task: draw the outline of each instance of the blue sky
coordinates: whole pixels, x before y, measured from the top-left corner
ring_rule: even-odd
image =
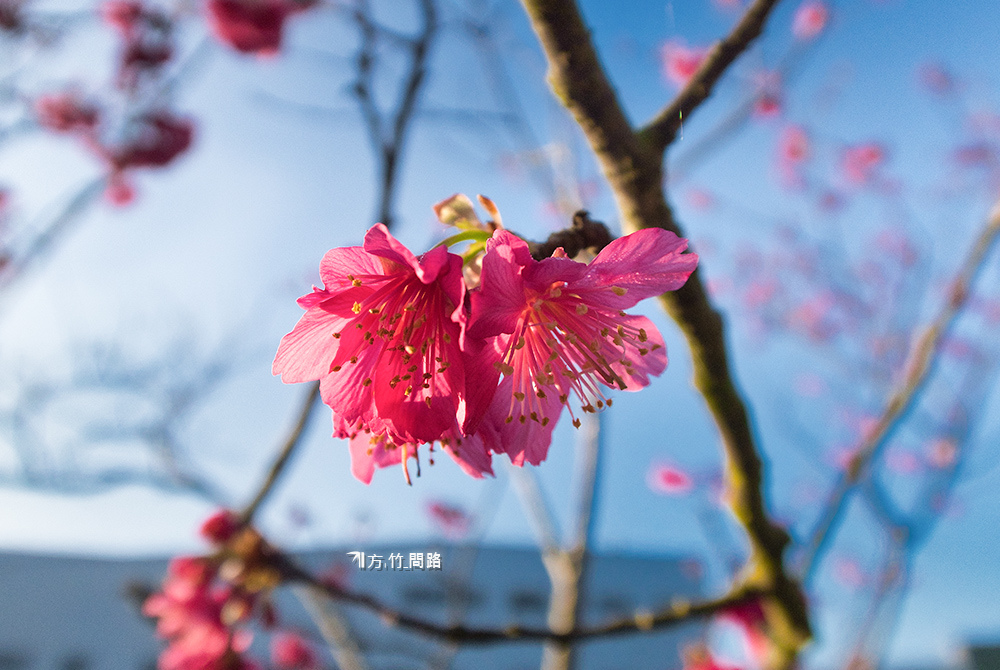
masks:
[[[319,259],[330,247],[359,243],[373,213],[372,163],[342,65],[356,38],[328,13],[293,23],[288,52],[268,62],[242,58],[217,47],[181,90],[177,105],[198,118],[197,147],[170,169],[141,178],[138,202],[125,210],[96,204],[54,254],[5,301],[0,326],[0,356],[11,369],[62,371],[73,365],[73,344],[86,339],[117,340],[137,356],[151,356],[173,338],[195,333],[200,353],[235,340],[241,361],[236,371],[184,425],[186,456],[239,502],[248,498],[303,389],[284,386],[269,374],[272,352],[302,312],[293,301],[316,281]],[[910,186],[908,212],[936,253],[928,274],[944,276],[989,206],[988,193],[976,192],[941,205],[926,197],[943,172],[949,149],[961,134],[961,108],[996,108],[998,59],[993,36],[1000,8],[989,1],[839,0],[829,30],[801,59],[801,70],[786,93],[784,120],[812,125],[829,146],[877,139],[890,147],[890,169]],[[717,438],[701,402],[690,386],[691,371],[683,340],[652,303],[641,307],[663,330],[671,360],[667,373],[641,394],[621,394],[604,418],[608,439],[597,539],[599,548],[690,553],[708,559],[712,579],[720,577],[716,545],[694,521],[701,498],[659,498],[643,484],[648,463],[658,459],[706,474],[718,468]],[[369,488],[350,477],[346,447],[331,439],[326,409],[317,414],[310,437],[263,518],[272,537],[295,545],[424,539],[435,533],[423,509],[428,500],[444,499],[490,513],[489,541],[530,542],[529,532],[499,461],[498,480],[477,483],[442,461],[408,489],[397,471],[379,472]],[[968,480],[956,489],[963,514],[944,521],[919,557],[891,658],[904,662],[943,658],[969,635],[1000,634],[992,597],[1000,591],[994,556],[1000,539],[997,511],[996,394],[986,397]],[[21,486],[0,490],[0,547],[103,554],[156,554],[199,549],[193,530],[212,508],[191,497],[132,486],[80,498]],[[431,205],[455,192],[488,194],[499,206],[508,226],[531,237],[543,238],[556,222],[544,214],[545,188],[502,167],[514,147],[488,116],[455,122],[430,113],[418,121],[406,158],[398,206],[400,239],[419,252],[435,238]],[[778,122],[751,122],[671,190],[682,221],[693,240],[710,240],[721,252],[704,254],[703,269],[710,278],[730,271],[730,252],[746,239],[773,239],[777,220],[797,221],[816,233],[815,209],[779,186],[770,164]],[[609,72],[634,120],[648,119],[673,93],[657,70],[657,47],[665,40],[679,37],[696,46],[723,34],[734,17],[699,2],[582,3]],[[735,368],[754,408],[774,477],[773,500],[781,517],[799,512],[789,491],[827,445],[802,446],[801,436],[787,429],[791,379],[805,367],[836,370],[799,345],[758,346],[737,309],[730,317]],[[519,7],[501,1],[491,25],[535,134],[546,142],[562,142],[582,181],[599,174],[572,125],[543,87],[544,66]],[[85,180],[95,167],[67,143],[42,138],[5,146],[0,158],[0,178],[25,185],[20,205],[31,211]],[[426,95],[433,108],[496,110],[511,100],[497,102],[450,8]],[[671,152],[678,157],[720,118],[759,68],[775,67],[787,49],[793,2],[780,5],[764,43],[747,54],[716,96],[685,125],[685,137]],[[564,517],[572,474],[572,429],[563,424],[539,476]],[[967,82],[962,104],[933,101],[919,89],[914,72],[926,61],[941,61]],[[877,200],[860,198],[844,233],[855,243],[886,214]],[[841,586],[822,580],[820,635],[837,636]],[[691,209],[685,196],[694,186],[710,188],[724,206],[708,213]],[[874,558],[868,535],[848,529],[841,551]],[[616,225],[612,200],[603,191],[588,204],[595,217]],[[829,109],[818,104],[820,92],[840,80],[844,90]],[[291,511],[308,509],[311,525],[297,528]],[[202,38],[194,28],[182,36],[188,50]],[[816,665],[832,661],[821,638]],[[94,38],[98,55],[111,53],[106,43]]]

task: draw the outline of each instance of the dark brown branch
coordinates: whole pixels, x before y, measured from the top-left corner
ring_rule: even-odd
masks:
[[[722,316],[710,304],[699,271],[695,271],[682,289],[662,296],[663,305],[685,333],[692,355],[696,388],[702,394],[719,429],[726,457],[731,508],[747,533],[752,553],[744,578],[772,594],[771,625],[782,659],[777,663],[788,665],[811,634],[804,597],[798,584],[784,571],[783,556],[790,537],[769,518],[764,498],[765,482],[763,468],[747,408],[730,373]],[[613,190],[626,233],[656,226],[684,236],[667,202],[663,186],[663,147],[634,133],[602,67],[575,3],[570,0],[522,0],[545,52],[549,65],[549,82],[556,96],[565,104],[584,131]],[[747,26],[761,19],[742,19],[732,37],[722,41],[730,46],[749,36]],[[757,2],[748,12],[753,16],[774,4]],[[730,64],[736,57],[729,46],[719,64]]]
[[[925,386],[936,364],[942,343],[952,323],[966,303],[974,281],[1000,232],[1000,200],[998,200],[986,224],[976,240],[952,283],[949,295],[940,313],[914,341],[900,382],[890,395],[878,421],[855,451],[846,469],[823,507],[823,514],[810,534],[801,559],[800,572],[807,579],[811,576],[823,551],[835,532],[847,499],[856,486],[867,474],[870,466]]]
[[[307,585],[320,590],[333,599],[362,607],[381,617],[387,625],[402,627],[416,633],[446,641],[467,644],[490,644],[520,641],[572,642],[652,630],[665,629],[696,618],[703,618],[763,597],[767,594],[756,588],[743,588],[719,598],[698,602],[679,601],[655,612],[639,612],[632,616],[620,618],[601,625],[577,628],[567,632],[556,633],[544,628],[528,628],[515,625],[502,629],[476,628],[459,625],[442,625],[396,610],[370,595],[348,591],[334,584],[318,580],[286,556],[281,555],[274,560],[285,581]]]
[[[694,112],[711,94],[714,87],[721,77],[736,60],[762,32],[768,18],[779,0],[756,0],[748,9],[730,34],[713,46],[701,66],[673,101],[667,106],[639,132],[640,140],[661,153],[673,142],[683,121],[689,118]]]
[[[309,421],[315,410],[319,396],[319,381],[311,383],[308,393],[303,400],[296,422],[286,437],[271,467],[253,499],[242,512],[240,518],[245,525],[251,522],[256,512],[275,486],[294,452],[304,437]]]
[[[539,243],[528,241],[528,246],[533,257],[537,260],[550,257],[555,250],[561,247],[570,258],[577,256],[580,252],[589,249],[595,254],[609,244],[614,238],[603,223],[591,219],[588,212],[583,209],[574,214],[571,227],[551,234],[545,242]]]

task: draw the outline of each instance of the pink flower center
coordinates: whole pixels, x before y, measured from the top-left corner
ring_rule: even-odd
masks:
[[[529,418],[546,426],[550,419],[544,416],[540,399],[557,392],[560,403],[567,404],[570,393],[579,398],[584,412],[594,412],[613,402],[603,394],[600,383],[625,390],[628,384],[624,378],[634,373],[632,355],[644,356],[661,345],[649,342],[645,329],[632,327],[621,320],[626,314],[588,305],[584,297],[569,290],[566,282],[555,282],[543,292],[529,290],[527,305],[521,314],[502,359],[497,365],[503,374],[513,377],[513,393],[507,423],[517,418],[522,424]],[[625,288],[609,287],[618,295],[624,295]],[[580,420],[574,416],[573,424],[579,428]]]
[[[387,276],[373,275],[348,276],[357,288],[369,283],[382,283],[377,289],[353,305],[352,311],[359,316],[349,321],[344,329],[333,334],[335,338],[350,337],[354,346],[342,347],[331,364],[330,372],[339,372],[344,365],[356,364],[364,348],[378,346],[382,349],[377,362],[371,369],[390,392],[400,393],[407,399],[421,399],[430,407],[438,385],[444,382],[441,376],[449,369],[448,350],[455,346],[460,327],[449,318],[454,306],[437,285],[425,285],[412,275],[400,274]],[[374,383],[372,376],[366,376],[361,384],[367,388]],[[375,391],[385,393],[384,387]],[[383,374],[386,370],[397,374]]]

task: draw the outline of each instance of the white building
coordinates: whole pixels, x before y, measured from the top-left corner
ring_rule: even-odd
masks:
[[[166,560],[91,559],[3,553],[0,566],[0,670],[147,670],[154,667],[161,644],[154,636],[152,623],[138,615],[137,599],[126,594],[138,584],[158,585],[166,566]],[[517,547],[398,547],[352,547],[341,550],[308,553],[300,559],[317,569],[339,563],[351,589],[371,594],[393,607],[441,623],[462,622],[468,626],[502,628],[515,623],[530,627],[545,627],[549,584],[537,550]],[[590,563],[584,623],[590,624],[664,606],[674,598],[699,596],[700,582],[697,563],[674,557],[626,555],[595,555]],[[356,607],[338,606],[369,669],[441,668],[476,670],[538,668],[542,652],[539,643],[507,643],[450,650],[439,644],[398,629],[389,629],[376,617]],[[702,624],[694,623],[673,629],[646,634],[615,636],[579,646],[579,669],[680,669],[679,647],[702,631]],[[441,552],[441,570],[391,570],[387,556],[401,553],[406,563],[411,552]],[[291,593],[284,589],[277,599],[285,625],[310,627],[303,609]],[[366,564],[374,554],[382,556],[384,570],[360,570],[347,553],[354,550],[366,551]],[[253,649],[257,658],[267,660],[266,642],[259,638]]]

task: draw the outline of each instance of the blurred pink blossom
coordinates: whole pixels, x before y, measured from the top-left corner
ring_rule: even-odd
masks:
[[[828,22],[830,13],[827,4],[818,0],[806,0],[795,12],[792,25],[792,33],[799,40],[809,40],[815,38],[824,30]]]
[[[689,47],[677,41],[668,41],[663,44],[660,49],[661,70],[666,80],[677,87],[683,87],[695,74],[707,55],[709,49],[700,47]]]
[[[303,638],[297,634],[289,632],[282,632],[274,635],[271,640],[271,658],[275,666],[281,670],[313,670],[320,667],[317,655],[312,646]]]
[[[463,537],[469,531],[471,524],[471,518],[464,509],[459,506],[440,501],[430,501],[427,505],[427,510],[429,515],[439,529],[447,536],[454,538]]]
[[[841,163],[842,174],[847,182],[852,185],[858,186],[870,183],[873,179],[878,168],[882,166],[886,159],[886,152],[883,146],[874,142],[869,142],[848,147],[843,151]]]
[[[671,465],[660,463],[652,464],[647,472],[647,484],[653,492],[665,495],[683,495],[693,490],[693,483],[690,477],[682,470]]]

